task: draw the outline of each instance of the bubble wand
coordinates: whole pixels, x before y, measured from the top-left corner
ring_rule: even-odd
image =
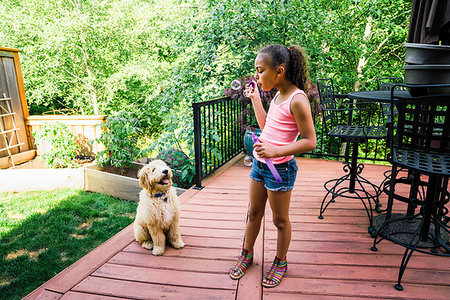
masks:
[[[268,158],[264,158],[264,159],[266,163],[273,175],[275,179],[278,183],[282,183],[282,180],[272,161]],[[245,85],[246,89],[244,90],[243,95],[246,97],[250,97],[251,94],[256,87],[256,83],[253,81],[251,81]],[[241,82],[238,80],[234,80],[231,84],[231,88],[236,91],[240,89],[241,87]],[[251,133],[251,137],[254,143],[260,142],[257,136],[253,133]],[[245,159],[244,162],[245,164]]]
[[[279,174],[272,161],[268,158],[264,158],[264,159],[266,163],[273,175],[275,179],[279,184],[280,182],[281,184],[282,180]],[[252,132],[251,137],[254,143],[260,142],[257,136],[253,133]]]

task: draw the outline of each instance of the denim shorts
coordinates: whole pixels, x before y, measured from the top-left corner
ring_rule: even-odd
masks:
[[[260,181],[265,183],[265,189],[272,191],[290,191],[293,189],[297,174],[298,168],[297,164],[294,158],[289,161],[281,164],[276,164],[275,166],[283,182],[278,183],[275,179],[272,173],[266,164],[254,159],[251,171],[249,176],[256,181]]]

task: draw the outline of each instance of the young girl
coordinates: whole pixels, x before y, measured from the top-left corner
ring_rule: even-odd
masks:
[[[306,58],[301,48],[297,46],[286,47],[281,45],[271,45],[261,50],[255,60],[255,64],[257,85],[266,91],[276,87],[279,91],[272,100],[267,115],[262,105],[258,88],[254,88],[250,96],[258,124],[262,131],[259,143],[255,143],[253,153],[255,158],[250,175],[250,203],[244,241],[244,245],[238,260],[230,270],[231,279],[240,279],[253,261],[253,247],[258,234],[268,198],[273,215],[273,222],[277,229],[277,249],[275,258],[272,265],[263,278],[262,285],[266,287],[274,287],[279,284],[287,269],[287,263],[286,256],[291,238],[291,226],[289,216],[290,199],[298,168],[293,155],[307,152],[313,150],[316,145],[315,131],[309,102],[306,94],[308,77]],[[277,183],[265,162],[264,158],[270,158],[275,165],[282,179],[282,183]],[[299,133],[302,138],[297,141]]]

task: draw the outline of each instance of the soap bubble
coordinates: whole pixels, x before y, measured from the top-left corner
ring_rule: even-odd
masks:
[[[253,162],[253,157],[251,156],[246,156],[244,159],[244,165],[247,166],[252,166]]]
[[[233,82],[232,80],[231,87],[234,90],[239,90],[241,86],[241,82],[238,80],[234,80]]]

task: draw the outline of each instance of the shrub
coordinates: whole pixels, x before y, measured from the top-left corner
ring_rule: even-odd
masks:
[[[35,143],[39,146],[43,145],[47,146],[47,151],[42,156],[49,167],[53,168],[74,167],[78,166],[74,159],[80,146],[76,142],[76,138],[69,130],[66,124],[58,122],[53,123],[47,123],[33,133],[35,139]]]
[[[141,130],[138,126],[138,120],[133,117],[131,113],[125,111],[121,111],[115,116],[108,117],[106,124],[100,124],[104,129],[99,139],[95,139],[104,145],[105,150],[98,152],[96,158],[102,167],[108,165],[122,168],[123,167],[130,167],[132,163],[138,156],[140,152],[136,144],[137,140],[137,134],[141,132]]]

